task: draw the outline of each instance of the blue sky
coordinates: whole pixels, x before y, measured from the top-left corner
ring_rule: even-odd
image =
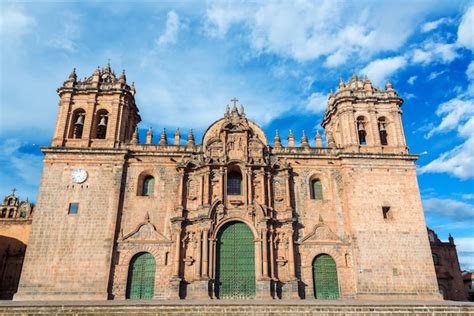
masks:
[[[324,111],[328,94],[337,87],[340,77],[348,80],[353,72],[367,76],[381,88],[389,78],[404,100],[403,115],[406,137],[412,153],[423,153],[417,162],[419,173],[418,178],[427,222],[444,240],[450,232],[455,238],[463,268],[474,270],[474,67],[472,60],[474,46],[474,4],[468,1],[387,1],[187,2],[102,2],[0,2],[0,192],[6,195],[15,186],[20,196],[35,200],[41,175],[42,157],[39,147],[49,145],[59,103],[56,91],[75,66],[80,78],[90,75],[97,66],[103,66],[109,61],[116,72],[126,69],[128,82],[134,81],[137,89],[137,102],[143,120],[139,128],[142,134],[151,126],[157,135],[166,127],[170,138],[178,126],[184,134],[193,127],[198,140],[209,123],[222,116],[226,104],[235,95],[245,106],[248,117],[261,124],[271,140],[276,128],[285,139],[290,128],[299,140],[303,129],[313,141]]]

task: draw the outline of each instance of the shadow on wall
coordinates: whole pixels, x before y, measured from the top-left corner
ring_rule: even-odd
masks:
[[[0,235],[0,300],[12,300],[18,288],[26,247],[24,243],[17,239]]]

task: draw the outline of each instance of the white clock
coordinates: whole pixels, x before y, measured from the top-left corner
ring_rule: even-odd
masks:
[[[88,176],[87,171],[83,169],[74,169],[72,172],[71,177],[72,181],[76,183],[81,183],[85,182]]]

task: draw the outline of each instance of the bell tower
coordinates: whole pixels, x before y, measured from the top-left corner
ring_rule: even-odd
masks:
[[[82,80],[78,80],[74,69],[67,79],[57,91],[60,98],[58,115],[51,145],[55,147],[109,147],[116,148],[122,143],[130,142],[137,125],[141,119],[134,99],[135,93],[134,83],[127,85],[125,71],[118,77],[114,73],[109,64],[104,68],[97,68],[91,76]]]
[[[323,121],[321,125],[325,129],[328,145],[343,148],[349,151],[378,153],[382,152],[403,154],[408,152],[401,117],[401,106],[404,100],[398,96],[391,83],[387,82],[385,90],[375,88],[367,78],[361,80],[354,74],[349,82],[340,81],[338,89],[335,93],[331,93]]]

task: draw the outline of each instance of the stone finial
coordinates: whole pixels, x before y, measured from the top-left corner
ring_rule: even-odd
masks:
[[[139,143],[138,128],[139,127],[136,127],[134,133],[133,132],[131,143],[133,144],[137,144]]]
[[[167,141],[166,130],[164,127],[163,130],[160,136],[159,145],[167,145]]]
[[[76,69],[77,68],[73,68],[73,69],[68,78],[69,81],[71,81],[75,82],[77,80]]]
[[[345,84],[342,78],[341,77],[339,83],[338,87],[340,91],[341,90],[345,88]]]
[[[180,136],[180,130],[178,127],[174,134],[174,145],[179,145],[180,143],[181,134]]]
[[[242,103],[240,106],[240,114],[241,116],[245,116],[244,107]]]
[[[294,136],[291,129],[290,128],[289,132],[287,140],[288,140],[288,147],[295,147],[295,141]]]
[[[152,144],[153,139],[153,135],[152,128],[150,127],[147,132],[146,137],[146,144]]]
[[[392,83],[389,81],[387,81],[386,86],[386,91],[392,91],[394,90],[393,87]]]
[[[309,146],[308,139],[304,130],[302,131],[301,146],[301,147],[305,148],[309,148]]]
[[[274,147],[277,148],[281,148],[282,146],[281,144],[281,140],[279,135],[278,128],[275,132],[274,141]]]
[[[321,148],[322,146],[322,138],[319,132],[319,131],[318,129],[315,137],[316,148],[317,147]]]
[[[193,146],[195,145],[195,141],[193,131],[191,128],[188,133],[187,140],[187,145],[189,146]]]
[[[225,115],[226,117],[230,115],[230,111],[229,104],[226,105]]]
[[[92,76],[92,82],[98,83],[100,81],[101,71],[100,66],[98,66],[94,72]]]
[[[355,72],[353,72],[351,79],[351,81],[358,81],[359,79]]]
[[[119,78],[119,82],[124,84],[126,83],[126,79],[125,70],[123,70]]]
[[[109,61],[104,69],[104,73],[112,73],[111,66],[110,67],[110,63]]]
[[[130,87],[130,90],[133,97],[136,93],[136,91],[134,82],[133,81]]]
[[[449,234],[448,240],[450,244],[454,244],[454,239],[450,233]]]
[[[368,78],[366,74],[365,77],[363,85],[364,89],[364,90],[368,91],[372,91],[373,89],[372,83],[371,82]]]

